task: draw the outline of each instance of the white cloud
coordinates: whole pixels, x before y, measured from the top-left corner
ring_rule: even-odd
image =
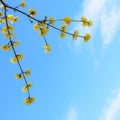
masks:
[[[81,17],[81,15],[83,15],[92,20],[93,22],[93,26],[90,30],[90,32],[94,38],[94,34],[96,34],[96,31],[100,31],[100,33],[99,33],[101,36],[103,45],[107,45],[111,43],[115,36],[117,32],[120,27],[120,1],[116,0],[84,0],[82,5],[83,9],[81,13],[81,10],[76,17],[77,18]]]
[[[111,42],[114,38],[116,33],[118,32],[120,25],[120,15],[119,17],[120,12],[120,8],[116,8],[118,7],[114,5],[112,5],[112,3],[109,5],[111,8],[110,12],[109,10],[108,12],[107,8],[103,10],[103,12],[101,16],[101,27],[100,25],[101,29],[101,35],[103,40],[103,44],[106,45],[110,43],[111,43]]]
[[[77,111],[75,108],[70,108],[67,113],[66,119],[64,120],[77,120],[78,116]]]
[[[108,103],[107,107],[104,111],[104,114],[101,120],[115,120],[115,118],[117,114],[120,110],[120,89],[118,90],[116,91],[118,92],[116,92],[114,97],[108,101]]]

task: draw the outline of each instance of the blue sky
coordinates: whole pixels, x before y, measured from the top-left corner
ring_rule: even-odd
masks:
[[[43,47],[44,43],[43,39],[39,37],[37,32],[33,30],[32,26],[27,18],[19,14],[20,18],[19,22],[15,24],[15,39],[19,39],[21,41],[20,46],[16,48],[16,52],[21,52],[25,55],[21,63],[24,69],[31,67],[32,73],[28,80],[32,82],[33,86],[30,92],[35,98],[35,103],[29,106],[25,106],[23,100],[27,95],[20,90],[24,85],[24,81],[18,81],[14,78],[14,74],[20,71],[17,64],[14,65],[9,62],[9,59],[14,56],[12,52],[6,52],[0,51],[1,60],[0,81],[0,93],[1,97],[0,102],[0,116],[1,120],[23,120],[27,119],[32,120],[77,120],[120,120],[120,69],[119,65],[120,57],[119,51],[120,45],[120,39],[119,35],[120,29],[120,16],[119,18],[120,10],[120,0],[81,0],[71,1],[67,0],[63,1],[64,0],[57,1],[53,0],[39,1],[40,0],[32,1],[26,0],[27,8],[22,10],[27,11],[28,8],[35,8],[38,13],[37,18],[41,19],[45,16],[52,16],[57,19],[62,18],[65,16],[69,16],[74,19],[80,19],[83,14],[85,16],[93,21],[93,26],[90,28],[82,28],[80,24],[72,24],[69,29],[71,32],[75,29],[79,29],[81,35],[83,35],[87,32],[92,34],[92,39],[88,43],[84,43],[80,38],[76,41],[72,41],[71,37],[68,34],[64,40],[59,38],[59,32],[53,29],[51,29],[46,38],[51,45],[52,52],[49,54],[45,54]],[[7,42],[0,33],[0,45]],[[8,2],[8,4],[17,5],[18,1],[16,3]]]

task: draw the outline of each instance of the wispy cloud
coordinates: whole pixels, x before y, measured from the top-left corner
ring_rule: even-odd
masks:
[[[107,107],[104,111],[104,114],[101,120],[115,120],[115,118],[117,114],[120,110],[120,89],[118,90],[117,91],[112,99],[109,100]]]
[[[79,18],[81,15],[85,15],[85,16],[93,21],[93,26],[90,30],[90,31],[93,37],[95,33],[99,31],[101,36],[103,45],[107,45],[111,43],[120,27],[120,15],[119,17],[120,11],[120,1],[116,0],[84,0],[82,6],[83,7],[82,12],[78,13],[77,17]]]
[[[78,116],[77,110],[74,108],[70,108],[67,113],[66,118],[65,120],[77,120]]]

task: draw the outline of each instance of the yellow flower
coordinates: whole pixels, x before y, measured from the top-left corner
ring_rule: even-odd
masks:
[[[8,28],[11,33],[14,29],[14,27],[9,24],[7,27],[3,27],[6,29],[6,32]]]
[[[63,32],[64,32],[68,31],[66,29],[67,26],[65,25],[64,25],[60,26],[60,27]]]
[[[68,26],[71,22],[71,18],[67,16],[66,17],[65,16],[63,20]]]
[[[85,43],[86,42],[91,38],[91,35],[87,33],[84,37],[83,39]]]
[[[14,43],[13,41],[13,46],[15,47],[19,45],[20,43],[19,39],[18,41],[17,39]]]
[[[15,78],[19,80],[22,79],[22,75],[17,73],[16,72]]]
[[[2,16],[2,12],[0,10],[0,16]]]
[[[16,55],[17,60],[19,61],[23,58],[23,54],[20,53]]]
[[[34,24],[33,28],[35,29],[33,30],[39,30],[39,25],[38,24]]]
[[[1,49],[5,51],[9,51],[10,49],[10,47],[6,44],[5,44],[1,46]]]
[[[10,59],[11,63],[17,63],[15,62],[19,61],[23,58],[23,54],[20,53],[16,55],[16,57]]]
[[[72,34],[72,39],[75,40],[76,40],[79,35],[79,31],[77,30],[75,30],[73,36]]]
[[[28,92],[26,91],[30,90],[28,89],[32,87],[32,83],[30,82],[28,82],[26,86],[22,88],[23,93],[24,92]]]
[[[88,21],[86,17],[82,16],[81,18],[82,24],[83,26],[87,26],[88,25]]]
[[[52,17],[49,18],[50,24],[52,24],[54,27],[55,21],[53,17]]]
[[[14,30],[14,27],[10,25],[9,24],[6,28],[6,26],[1,29],[1,32],[4,33],[8,33],[8,28],[10,33],[11,32]]]
[[[6,27],[5,27],[1,29],[2,34],[3,33],[7,32],[7,31]]]
[[[16,57],[12,58],[10,60],[11,63],[16,63],[17,61]]]
[[[62,32],[60,34],[60,38],[64,38],[66,35],[66,33]]]
[[[32,83],[30,82],[28,82],[27,85],[28,88],[32,87]]]
[[[36,10],[35,10],[31,8],[28,10],[31,16],[35,16],[36,14]]]
[[[19,18],[18,17],[14,17],[11,21],[12,24],[18,21]]]
[[[25,9],[26,5],[25,1],[22,0],[20,5],[21,5],[23,9],[24,7]]]
[[[12,20],[14,17],[14,15],[13,14],[9,14],[7,17],[8,20]]]
[[[46,53],[52,52],[51,51],[50,44],[45,44],[44,47]]]
[[[33,97],[28,98],[30,97],[26,98],[25,97],[24,102],[27,106],[28,105],[32,104],[35,100],[35,98]]]
[[[27,77],[30,76],[31,72],[31,70],[32,69],[28,68],[25,73],[26,78]]]
[[[40,31],[40,36],[44,36],[48,33],[49,29],[48,27],[43,27],[45,28],[41,28]]]
[[[8,37],[13,38],[14,37],[14,33],[9,33],[11,34],[5,33],[3,34],[5,38],[10,38]]]

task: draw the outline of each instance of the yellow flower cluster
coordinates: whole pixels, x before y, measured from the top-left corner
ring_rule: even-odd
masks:
[[[87,27],[92,26],[92,21],[88,20],[86,17],[82,16],[81,18],[82,26],[89,26]]]
[[[77,38],[79,35],[79,31],[77,30],[75,30],[72,36],[73,41],[74,40],[77,40]]]
[[[37,13],[36,10],[35,10],[31,8],[28,10],[31,16],[36,16]]]
[[[52,52],[51,51],[50,44],[45,44],[44,47],[46,53]]]
[[[39,35],[42,36],[46,36],[49,30],[49,29],[43,21],[42,23],[38,24],[34,24],[33,27],[34,30],[39,31]]]
[[[48,34],[49,28],[48,27],[44,27],[40,29],[40,36],[46,36],[47,32]]]
[[[26,92],[32,87],[32,83],[30,82],[28,82],[26,86],[22,88],[23,93],[24,92]]]
[[[71,22],[71,18],[67,16],[66,17],[65,16],[63,20],[68,26]]]
[[[13,38],[14,36],[14,31],[13,33],[14,27],[10,25],[3,27],[1,30],[2,33],[5,38],[9,38],[9,37]],[[8,31],[9,31],[9,32],[8,33]]]
[[[17,62],[20,68],[21,72],[22,73],[16,73],[15,76],[16,79],[20,80],[24,78],[25,82],[26,82],[26,86],[21,89],[25,92],[29,91],[28,92],[28,97],[24,99],[25,104],[28,105],[34,102],[34,97],[30,97],[29,89],[32,87],[32,83],[31,82],[27,82],[26,77],[30,76],[31,72],[31,69],[29,68],[25,70],[27,71],[23,72],[23,69],[20,62],[18,61],[22,60],[23,56],[23,54],[19,53],[18,55],[15,49],[15,47],[19,45],[20,44],[19,40],[13,41],[14,33],[14,27],[12,25],[19,20],[18,16],[14,16],[14,14],[10,14],[10,13],[9,9],[13,10],[15,13],[15,11],[19,12],[24,13],[23,11],[19,10],[18,11],[18,7],[26,8],[26,4],[25,0],[21,0],[20,4],[14,8],[15,7],[10,6],[6,3],[3,3],[4,0],[1,0],[2,5],[0,5],[0,24],[2,24],[1,29],[0,27],[0,32],[2,33],[4,37],[9,39],[9,42],[6,44],[1,45],[0,48],[1,49],[5,51],[10,51],[12,49],[14,53],[15,57],[11,58],[10,57],[10,61],[11,63],[15,63]],[[41,36],[45,36],[47,34],[48,30],[48,29],[45,23],[43,22],[42,24],[41,21],[38,27],[38,25],[34,26],[35,31],[36,30],[39,30]],[[31,8],[28,10],[29,14],[26,13],[27,16],[31,18],[32,18],[37,14],[36,10],[35,10]],[[53,24],[53,21],[50,23]]]
[[[66,30],[67,26],[65,25],[61,25],[60,27],[61,29],[60,38],[64,38],[66,36],[67,28]]]
[[[28,98],[30,97],[26,98],[25,97],[24,102],[27,106],[28,105],[32,104],[35,100],[35,98],[33,97]]]
[[[7,45],[9,44],[4,44],[1,46],[0,47],[3,51],[10,51],[11,47],[13,44],[13,47],[15,47],[19,45],[20,44],[19,40],[16,40],[16,41],[12,43],[12,45]]]
[[[18,17],[13,15],[14,14],[9,14],[7,17],[7,21],[8,19],[11,23],[12,24],[18,21],[19,18]]]
[[[21,60],[23,58],[23,54],[20,53],[18,54],[14,57],[10,59],[11,63],[16,63],[16,62]]]

